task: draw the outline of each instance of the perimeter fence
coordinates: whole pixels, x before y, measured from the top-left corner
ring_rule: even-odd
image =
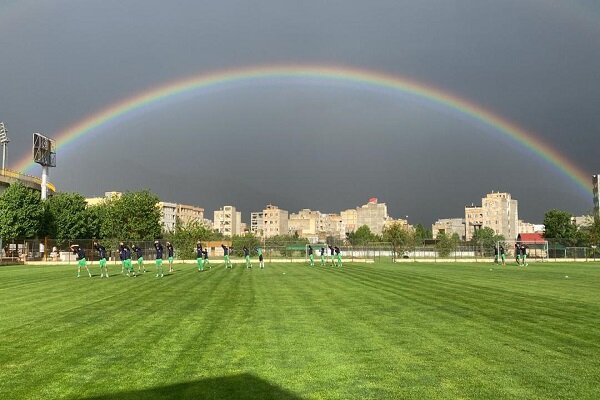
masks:
[[[339,245],[344,262],[361,261],[408,261],[492,261],[494,257],[494,247],[464,242],[456,243],[450,248],[441,249],[435,240],[427,240],[395,247],[390,243],[370,243],[362,245]],[[93,240],[87,239],[58,241],[53,239],[28,239],[26,240],[5,240],[0,243],[0,263],[35,261],[60,262],[75,262],[78,257],[69,250],[71,245],[77,244],[85,251],[86,259],[93,262],[98,260],[98,254],[93,248]],[[571,246],[568,242],[557,240],[548,240],[548,249],[545,253],[531,251],[528,257],[528,261],[600,261],[600,246]],[[296,262],[307,260],[308,256],[305,245],[292,243],[273,246],[260,246],[266,261],[277,260]],[[105,239],[98,242],[106,248],[108,262],[120,262],[118,249],[120,240],[132,248],[134,244],[142,249],[144,259],[152,261],[155,257],[154,241]],[[209,258],[218,258],[224,256],[220,243],[231,244],[229,240],[203,243],[207,249]],[[190,257],[180,257],[181,250],[176,242],[173,242],[175,259],[179,261]],[[232,260],[243,259],[242,249],[234,248],[231,256]],[[315,260],[319,260],[321,245],[313,245]],[[195,248],[186,250],[186,255],[195,254]],[[252,258],[258,256],[254,247],[251,251]],[[161,239],[166,257],[166,241]],[[330,255],[326,251],[326,259],[330,262]]]

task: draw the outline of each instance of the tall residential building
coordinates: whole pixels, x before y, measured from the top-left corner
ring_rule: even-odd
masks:
[[[433,238],[437,238],[438,234],[442,233],[451,237],[455,232],[463,241],[465,237],[465,218],[451,218],[449,219],[438,219],[432,226],[432,234]]]
[[[344,211],[341,211],[340,216],[346,232],[348,233],[356,231],[358,222],[358,215],[356,209],[349,209]]]
[[[331,214],[326,214],[325,221],[322,232],[321,239],[325,239],[330,236],[335,238],[342,239],[346,239],[346,227],[342,218],[341,214],[337,214],[329,213]]]
[[[170,232],[174,231],[177,219],[177,204],[168,202],[159,202],[158,204],[161,214],[160,222],[162,227],[163,231]]]
[[[345,228],[342,220],[340,214],[329,214],[318,211],[313,211],[309,209],[304,209],[296,213],[289,214],[288,227],[290,235],[296,233],[301,237],[306,238],[312,243],[326,240],[326,237],[345,238]]]
[[[290,234],[297,233],[300,237],[309,239],[310,242],[315,242],[314,238],[318,238],[318,232],[323,229],[324,221],[324,214],[318,211],[313,211],[309,209],[303,209],[296,213],[290,213],[288,221],[288,230]]]
[[[193,223],[204,224],[204,209],[200,207],[193,206],[191,205],[177,204],[177,218],[181,224],[186,225]]]
[[[288,211],[283,210],[274,205],[269,204],[263,211],[263,223],[264,229],[263,234],[265,238],[289,233],[288,228]]]
[[[593,175],[593,192],[594,212],[594,216],[596,219],[600,218],[600,209],[599,190],[599,186],[600,174],[596,175]]]
[[[385,223],[388,219],[387,207],[385,203],[378,203],[378,198],[370,198],[367,204],[357,208],[357,228],[365,225],[369,227],[372,233],[379,235],[382,234]]]
[[[213,225],[216,230],[226,236],[241,235],[241,212],[237,212],[235,206],[223,206],[220,210],[214,211],[214,220]]]
[[[255,235],[261,237],[263,236],[264,225],[263,220],[263,213],[262,211],[260,212],[251,212],[250,232]]]
[[[482,199],[482,207],[472,205],[465,207],[466,240],[470,240],[473,236],[475,230],[487,227],[491,228],[497,234],[504,236],[505,239],[515,239],[518,234],[518,201],[511,198],[510,193],[492,192]]]

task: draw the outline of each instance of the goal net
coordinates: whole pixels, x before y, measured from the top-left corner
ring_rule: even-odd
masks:
[[[507,262],[511,260],[516,260],[518,255],[522,254],[522,247],[525,247],[525,252],[528,261],[546,261],[548,258],[548,241],[544,240],[527,241],[507,240],[496,242],[496,250],[499,257],[503,249]]]

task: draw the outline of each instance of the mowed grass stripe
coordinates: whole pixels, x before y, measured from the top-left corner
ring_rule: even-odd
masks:
[[[456,306],[459,311],[464,307],[468,305],[469,298],[467,302],[463,301],[457,302],[451,297],[451,293],[445,292],[441,293],[445,296],[440,296],[440,292],[441,291],[435,290],[432,291],[437,294],[431,295],[426,295],[428,289],[425,285],[421,284],[418,290],[408,288],[409,281],[407,279],[404,283],[404,289],[407,293],[412,292],[419,299],[424,296],[429,298],[431,300],[431,304],[435,304],[437,300],[437,302],[441,304],[444,303],[450,303],[450,307],[445,307],[446,311],[454,313]],[[527,340],[531,340],[535,341],[536,338],[527,333],[527,329],[523,330],[520,329],[519,332],[524,335]],[[497,331],[503,332],[506,328],[503,323]],[[453,327],[446,327],[443,329],[448,329],[448,333],[452,331]],[[485,323],[488,324],[491,322],[495,322],[491,319]],[[431,311],[435,313],[440,311],[436,309]],[[461,312],[459,312],[459,317],[456,321],[460,321],[460,316]],[[520,304],[526,306],[526,301]],[[466,318],[469,318],[468,314],[463,316]],[[478,298],[480,302],[485,299]],[[399,283],[392,286],[398,287]],[[584,348],[582,352],[589,350]],[[491,332],[496,336],[498,333]],[[383,284],[380,280],[379,285]],[[391,274],[386,274],[386,277],[390,275]],[[439,309],[439,306],[435,307]],[[537,338],[542,339],[543,337]],[[398,272],[396,270],[396,275]],[[472,299],[475,301],[477,299]],[[578,346],[573,346],[576,348]]]
[[[160,285],[169,293],[169,277],[148,282],[145,288],[133,286],[126,292],[114,297],[112,301],[79,310],[80,326],[89,325],[86,320],[96,315],[107,318],[107,322],[102,328],[93,332],[81,331],[79,338],[74,337],[65,352],[73,356],[62,361],[53,372],[57,378],[53,380],[53,384],[33,389],[31,393],[38,393],[40,388],[50,396],[63,387],[76,387],[82,381],[107,380],[115,390],[147,387],[164,383],[162,371],[170,366],[168,359],[177,357],[177,346],[185,347],[189,344],[186,340],[194,334],[187,329],[180,329],[182,324],[179,313],[169,311],[169,304],[160,299],[155,299],[153,289]],[[88,368],[87,364],[95,364],[95,358],[111,361],[122,367],[105,371]],[[186,293],[192,292],[197,282],[192,279],[180,279],[178,283]],[[125,285],[139,285],[148,275],[138,278],[122,278]],[[185,308],[188,297],[183,302],[172,304],[176,308]],[[74,321],[74,316],[65,316],[66,321]],[[81,359],[89,360],[82,364]],[[81,391],[72,393],[82,395]],[[171,336],[177,337],[171,341]]]
[[[529,309],[527,296],[513,296],[517,299],[513,302],[506,296],[501,303],[498,297],[488,299],[485,309],[477,308],[476,298],[472,298],[461,292],[448,292],[446,286],[434,284],[428,288],[423,282],[410,288],[410,281],[406,280],[404,284],[404,291],[408,293],[413,292],[418,299],[429,298],[433,304],[438,303],[435,308],[436,312],[444,310],[459,317],[488,318],[488,324],[496,324],[499,330],[505,330],[505,324],[501,321],[509,317],[511,326],[517,325],[517,328],[529,330],[531,334],[537,334],[539,341],[549,340],[553,342],[558,338],[547,339],[549,335],[556,335],[558,331],[544,320],[544,325],[539,325],[539,317]],[[569,343],[576,340],[576,348],[583,352],[589,351],[590,346],[597,347],[597,334],[592,334],[587,341],[585,338],[575,336],[568,332],[560,334],[562,341]],[[380,286],[386,287],[385,283],[379,282]],[[558,318],[558,329],[562,326]],[[523,314],[528,318],[523,320]],[[585,336],[586,330],[581,332]],[[523,309],[524,305],[528,309]]]
[[[198,274],[190,265],[176,267],[178,273],[160,280],[147,275],[134,279],[74,278],[73,269],[57,266],[62,283],[51,274],[46,281],[27,286],[29,276],[39,282],[39,276],[15,270],[25,285],[18,287],[15,309],[30,310],[30,324],[19,327],[17,314],[4,315],[14,345],[3,344],[0,359],[0,398],[73,398],[151,388],[177,383],[248,373],[305,398],[597,398],[598,390],[594,377],[599,373],[597,348],[586,342],[597,337],[598,286],[593,286],[600,274],[584,267],[568,270],[581,281],[588,275],[590,284],[554,282],[563,267],[529,271],[522,276],[502,277],[473,266],[453,266],[445,270],[438,265],[363,265],[347,263],[343,269],[269,264],[265,270],[246,270],[237,264],[233,270],[216,269]],[[25,306],[29,294],[52,293],[47,305],[37,300]],[[246,389],[255,398],[269,397],[259,386]],[[83,297],[96,298],[85,307],[73,306],[72,302]],[[555,293],[561,294],[560,301],[552,302]],[[564,343],[564,336],[572,335],[574,340]],[[514,311],[514,318],[505,316],[508,309]],[[572,293],[584,287],[587,294]]]

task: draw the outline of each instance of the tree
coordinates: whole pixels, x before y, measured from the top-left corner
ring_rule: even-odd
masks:
[[[364,245],[368,243],[373,242],[379,241],[379,237],[372,233],[370,229],[367,225],[363,225],[355,231],[347,234],[347,238],[348,242],[352,245]]]
[[[485,227],[474,231],[472,238],[472,242],[478,245],[482,249],[484,253],[488,251],[492,251],[496,247],[498,242],[504,241],[505,239],[503,235],[497,235],[493,229],[488,227]]]
[[[239,256],[243,255],[243,246],[247,247],[254,255],[255,251],[255,248],[259,246],[260,242],[259,238],[258,238],[251,233],[247,233],[244,235],[234,235],[232,238],[232,246],[234,249],[235,254]]]
[[[46,209],[45,234],[53,238],[60,242],[71,239],[86,239],[91,237],[88,227],[89,221],[85,198],[79,194],[75,193],[59,193],[48,199],[45,203]]]
[[[432,231],[428,229],[426,229],[423,225],[419,224],[416,224],[414,230],[415,228],[414,236],[416,241],[422,241],[426,239],[431,239],[432,237]]]
[[[205,225],[195,221],[187,224],[183,224],[177,221],[174,232],[166,234],[166,239],[170,241],[173,245],[178,258],[185,259],[191,259],[196,258],[195,248],[198,240],[204,242],[218,240],[223,238],[222,234],[214,231]]]
[[[161,212],[158,206],[159,200],[157,196],[146,190],[145,191],[124,193],[121,197],[108,200],[105,204],[106,208],[101,223],[101,236],[107,238],[116,238],[130,240],[151,240],[161,237],[161,226],[160,224]]]
[[[405,225],[400,223],[396,223],[387,226],[384,228],[382,237],[384,242],[388,242],[392,244],[393,249],[395,256],[398,252],[402,252],[414,243],[415,238],[413,233],[407,229]]]
[[[37,236],[40,230],[44,216],[44,208],[39,193],[26,187],[20,183],[14,183],[7,188],[0,196],[0,238],[7,239],[22,239],[33,238]]]
[[[106,205],[101,203],[97,205],[91,206],[86,207],[86,216],[88,231],[88,238],[103,239],[105,236],[102,235],[102,224],[108,211]]]
[[[544,218],[545,231],[543,236],[547,239],[554,239],[561,240],[566,245],[575,245],[578,240],[577,230],[576,226],[572,223],[572,214],[563,210],[552,209],[545,213]]]
[[[439,233],[436,238],[437,242],[436,243],[436,249],[440,257],[448,257],[456,248],[456,243],[453,238],[444,233]]]

